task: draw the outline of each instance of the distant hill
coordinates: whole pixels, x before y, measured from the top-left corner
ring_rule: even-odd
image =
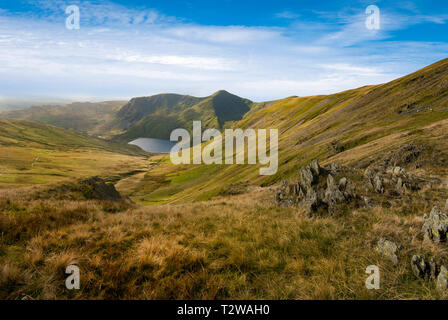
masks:
[[[107,101],[94,103],[86,102],[77,102],[65,105],[51,105],[35,106],[25,109],[2,112],[0,114],[0,118],[32,121],[45,123],[67,129],[72,129],[77,131],[91,134],[102,135],[105,127],[114,117],[116,113],[127,101]]]
[[[129,102],[121,101],[111,101],[94,103],[84,102],[78,102],[65,105],[50,105],[30,107],[26,109],[0,112],[0,118],[8,119],[25,120],[50,124],[59,127],[99,136],[116,138],[114,140],[128,141],[141,137],[168,139],[173,129],[180,128],[191,130],[193,120],[202,120],[202,128],[221,128],[230,121],[238,121],[254,107],[258,105],[247,99],[241,98],[226,91],[221,90],[208,97],[195,97],[187,95],[171,94],[159,94],[154,96],[133,98]]]
[[[167,139],[170,135],[171,131],[177,128],[184,128],[191,131],[193,120],[202,120],[202,128],[221,128],[229,121],[236,121],[241,120],[246,113],[250,110],[254,103],[247,99],[241,98],[226,91],[221,90],[208,97],[199,98],[186,95],[168,94],[160,94],[155,96],[135,98],[120,109],[110,127],[112,129],[124,131],[125,133],[117,137],[119,139],[131,140],[139,137],[147,137]]]

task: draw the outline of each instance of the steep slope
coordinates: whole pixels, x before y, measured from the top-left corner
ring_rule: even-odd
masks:
[[[151,176],[167,177],[161,188],[153,188],[145,195],[139,193],[140,200],[144,202],[165,202],[196,199],[206,199],[219,193],[230,185],[239,181],[247,181],[261,185],[271,185],[287,177],[295,175],[300,167],[308,163],[313,159],[318,159],[324,164],[336,161],[342,164],[364,167],[382,158],[389,152],[396,150],[409,143],[415,143],[425,148],[428,152],[419,156],[426,157],[424,170],[429,174],[447,174],[448,144],[445,136],[448,131],[448,58],[419,71],[386,84],[364,87],[331,95],[304,97],[292,97],[267,104],[262,108],[249,113],[234,127],[245,128],[271,128],[279,130],[279,170],[274,176],[260,176],[258,171],[261,165],[196,165],[172,166],[169,161],[161,162],[160,168],[155,168],[140,182],[139,189],[144,190],[145,183],[153,183]]]
[[[119,111],[111,127],[126,132],[116,138],[122,140],[129,140],[140,137],[147,137],[167,139],[170,135],[171,131],[177,128],[184,128],[191,131],[193,120],[201,120],[203,124],[203,128],[221,128],[227,121],[236,121],[242,119],[243,115],[248,112],[253,104],[250,100],[244,99],[222,90],[208,97],[201,98],[171,94],[162,94],[150,97],[134,98]]]
[[[30,107],[30,108],[5,112],[0,113],[0,118],[8,119],[25,120],[45,123],[67,129],[72,129],[81,132],[98,135],[104,134],[105,126],[112,120],[116,112],[127,102],[123,101],[108,101],[104,102],[93,103],[85,102],[77,102],[65,105],[50,105]]]

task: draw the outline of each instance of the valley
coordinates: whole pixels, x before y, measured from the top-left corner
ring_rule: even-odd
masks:
[[[448,58],[409,75],[385,84],[363,87],[330,95],[294,97],[258,104],[222,91],[205,98],[169,94],[133,99],[110,112],[98,126],[82,122],[76,131],[49,120],[47,125],[36,117],[31,121],[9,119],[24,117],[25,111],[0,121],[0,297],[11,299],[129,299],[447,299],[447,292],[438,290],[435,283],[416,276],[411,267],[411,258],[416,255],[446,263],[448,258],[447,244],[424,240],[422,227],[434,205],[445,210],[448,191]],[[126,143],[140,137],[166,139],[171,130],[178,127],[191,128],[192,119],[202,121],[204,128],[279,129],[278,170],[273,176],[259,175],[260,165],[172,164],[168,154],[150,154]],[[333,213],[323,204],[314,211],[291,202],[303,197],[286,188],[302,181],[303,169],[317,159],[325,176],[314,175],[316,193],[325,193],[333,181],[327,177],[336,163],[342,173],[336,178],[345,178],[354,185],[354,200]],[[118,190],[120,199],[102,199],[79,181],[95,177]],[[65,290],[63,269],[70,264],[79,264],[82,274],[82,289],[75,292]],[[400,245],[396,263],[375,250],[381,237]],[[381,270],[381,290],[367,290],[365,268],[376,264]],[[105,139],[94,137],[100,127]]]

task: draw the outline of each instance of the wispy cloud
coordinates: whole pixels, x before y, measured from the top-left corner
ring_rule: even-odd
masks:
[[[301,16],[299,14],[286,10],[281,12],[280,12],[275,15],[277,18],[288,19],[297,19]]]
[[[417,14],[412,18],[385,11],[382,15],[382,30],[375,32],[365,29],[365,16],[364,11],[318,12],[316,21],[303,21],[291,12],[282,12],[277,17],[291,20],[289,27],[198,25],[178,17],[166,16],[154,9],[137,10],[106,2],[33,1],[33,5],[41,9],[40,14],[16,14],[5,12],[0,22],[0,96],[26,96],[95,97],[99,99],[127,98],[169,91],[203,96],[220,89],[225,89],[255,100],[267,100],[294,95],[306,95],[328,93],[391,80],[448,54],[448,44],[443,41],[438,42],[392,41],[391,32],[421,23],[446,23],[446,16]],[[65,30],[65,5],[78,3],[81,7],[81,30]]]

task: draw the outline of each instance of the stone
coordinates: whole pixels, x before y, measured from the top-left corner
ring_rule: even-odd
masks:
[[[307,190],[312,187],[311,186],[314,180],[314,177],[312,172],[309,166],[305,166],[307,167],[302,167],[299,171],[299,181],[302,187],[306,190]]]
[[[330,164],[330,170],[334,172],[337,172],[340,168],[339,164],[335,162],[334,162]]]
[[[347,200],[351,198],[353,198],[353,199],[357,197],[356,194],[356,189],[355,185],[352,181],[348,180],[347,179],[347,183],[345,188],[344,195]]]
[[[435,258],[431,258],[428,264],[429,264],[430,270],[430,279],[432,280],[436,280],[440,272],[440,268],[439,266],[434,259]]]
[[[330,173],[327,178],[327,187],[325,191],[324,202],[330,207],[334,206],[336,203],[341,202],[345,200],[345,198],[343,194],[339,189],[334,178]]]
[[[436,285],[437,289],[444,291],[448,289],[448,271],[446,267],[441,265],[440,272],[437,277],[436,281]]]
[[[345,190],[347,185],[347,178],[344,177],[340,179],[339,182],[339,189],[341,190]]]
[[[398,166],[397,166],[393,168],[393,175],[397,176],[400,175],[404,174],[405,172],[406,171],[402,168]]]
[[[411,260],[411,267],[413,272],[416,277],[421,279],[428,280],[429,278],[430,272],[430,268],[429,264],[425,261],[425,259],[418,255],[414,255]]]
[[[401,177],[399,178],[398,179],[396,185],[396,191],[401,194],[405,193],[407,189],[407,185],[406,184]]]
[[[319,176],[321,172],[321,168],[317,159],[315,160],[313,160],[310,164],[310,168],[314,176]]]
[[[371,208],[375,206],[375,203],[369,198],[365,196],[361,197],[363,198],[366,208]]]
[[[304,202],[303,200],[303,205],[309,213],[314,210],[317,209],[319,202],[318,196],[316,192],[311,188],[310,187],[307,191],[305,198]]]
[[[448,214],[448,198],[445,203],[445,210]]]
[[[431,240],[435,242],[441,242],[446,241],[448,230],[448,217],[438,206],[434,206],[431,212],[429,217],[427,217],[422,227],[422,231],[424,235],[425,239]]]
[[[381,177],[377,174],[376,174],[373,180],[373,184],[374,188],[377,193],[384,193],[384,188],[383,183]]]
[[[398,264],[398,259],[397,254],[399,250],[399,248],[394,242],[387,240],[384,238],[380,238],[375,248],[375,249],[378,253],[386,258],[391,261],[394,265]]]

